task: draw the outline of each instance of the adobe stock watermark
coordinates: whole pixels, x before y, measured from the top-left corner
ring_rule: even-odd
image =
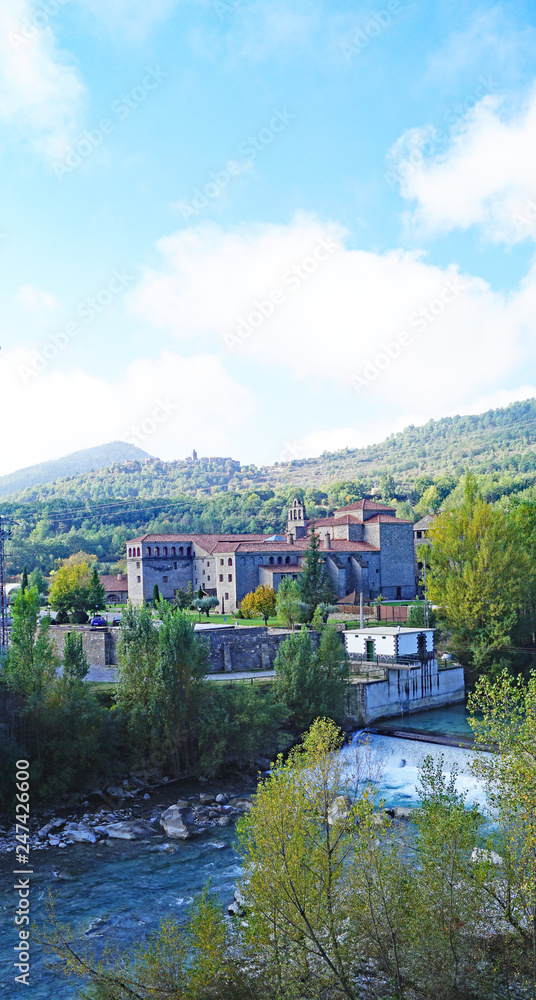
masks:
[[[72,2],[72,0],[44,0],[40,7],[33,13],[31,17],[24,21],[18,32],[12,32],[8,33],[8,42],[14,51],[18,52],[37,36],[39,32],[47,28],[51,20],[56,17],[63,7]]]
[[[144,103],[148,96],[158,88],[169,75],[158,68],[147,67],[147,71],[140,83],[113,101],[110,107],[111,117],[103,118],[95,128],[84,130],[81,137],[68,151],[62,160],[53,163],[52,168],[57,178],[62,181],[65,176],[71,174],[101,146],[105,138],[115,130],[118,121],[124,121],[135,110]]]
[[[397,334],[392,340],[384,341],[380,344],[380,351],[371,358],[367,359],[360,373],[351,375],[351,385],[359,392],[368,387],[379,378],[404,351],[413,344],[414,334],[406,329]],[[442,316],[445,311],[468,288],[467,283],[457,276],[451,280],[447,280],[439,295],[429,301],[426,306],[422,306],[409,317],[409,327],[418,334],[422,334]]]
[[[347,62],[351,62],[355,57],[363,52],[373,40],[380,36],[386,28],[392,24],[395,17],[402,9],[402,0],[388,0],[385,7],[373,13],[367,21],[360,27],[352,31],[339,43],[339,47]]]
[[[396,190],[404,180],[408,178],[414,171],[422,167],[426,159],[431,157],[448,144],[451,137],[447,130],[440,128],[431,128],[427,130],[415,130],[415,135],[421,131],[419,139],[415,138],[407,155],[395,163],[394,169],[386,171],[385,179],[391,190]],[[455,126],[460,123],[479,100],[496,92],[497,86],[490,75],[486,78],[479,76],[478,85],[472,95],[463,102],[457,103],[443,113],[443,120],[447,126]]]
[[[255,134],[250,136],[238,146],[236,155],[240,157],[242,162],[235,159],[229,159],[221,169],[210,174],[209,179],[202,188],[196,188],[189,200],[182,200],[175,203],[174,207],[181,213],[183,221],[188,221],[199,216],[203,211],[227,189],[233,178],[245,173],[244,160],[249,168],[259,154],[269,146],[279,134],[285,130],[290,122],[296,118],[295,114],[288,112],[285,107],[282,111],[274,107],[272,116],[267,126],[263,127]]]
[[[72,341],[81,335],[111,304],[119,296],[123,294],[126,289],[135,279],[124,269],[120,271],[114,271],[109,281],[94,294],[87,297],[77,305],[75,312],[78,321],[70,321],[57,333],[51,336],[49,340],[37,350],[33,351],[30,365],[18,365],[18,373],[24,383],[28,383],[31,379],[36,377],[68,347]]]
[[[157,398],[152,410],[139,424],[131,426],[128,431],[124,432],[121,439],[136,446],[141,447],[158,429],[161,425],[165,423],[178,408],[178,405],[167,397],[164,399]]]
[[[275,311],[281,306],[307,282],[323,263],[330,259],[333,254],[340,249],[339,244],[329,238],[321,238],[311,253],[285,271],[282,277],[282,287],[277,287],[272,290],[267,297],[255,299],[253,303],[253,309],[245,316],[240,316],[237,321],[234,332],[225,334],[224,341],[230,353],[252,336]]]

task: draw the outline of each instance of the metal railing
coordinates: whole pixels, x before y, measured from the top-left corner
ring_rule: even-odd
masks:
[[[351,666],[355,664],[363,667],[371,671],[375,666],[384,668],[393,667],[402,667],[406,668],[413,667],[420,667],[436,660],[437,654],[433,651],[430,652],[400,655],[376,654],[371,658],[365,653],[349,653],[349,658]]]

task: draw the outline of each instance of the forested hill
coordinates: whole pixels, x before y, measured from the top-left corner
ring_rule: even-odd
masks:
[[[59,459],[48,461],[18,470],[8,475],[0,476],[0,498],[16,494],[29,487],[52,483],[61,478],[85,473],[110,467],[113,463],[132,459],[143,460],[149,457],[147,453],[132,444],[117,441],[104,445],[77,451]]]
[[[24,566],[50,572],[60,560],[80,551],[95,555],[104,573],[124,559],[126,539],[145,531],[240,532],[280,532],[285,530],[287,504],[298,494],[305,501],[308,518],[323,518],[342,505],[372,494],[393,505],[398,515],[411,520],[458,502],[463,490],[463,473],[470,469],[478,474],[481,494],[492,502],[511,503],[514,496],[536,501],[536,399],[474,416],[447,418],[419,427],[411,427],[379,444],[365,449],[349,449],[308,460],[297,460],[260,469],[226,458],[165,462],[147,457],[117,460],[111,465],[27,488],[18,494],[0,500],[0,512],[13,520],[12,537],[8,552],[8,574],[19,574]]]

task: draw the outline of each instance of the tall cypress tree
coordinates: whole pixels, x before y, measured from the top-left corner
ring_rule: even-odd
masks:
[[[23,569],[22,577],[21,582],[21,588],[22,594],[26,592],[28,588],[28,577],[26,564]]]
[[[304,569],[299,580],[300,595],[303,602],[309,606],[311,619],[317,606],[321,603],[331,603],[335,597],[334,589],[328,576],[324,560],[321,554],[318,537],[313,528],[310,542],[306,553]]]

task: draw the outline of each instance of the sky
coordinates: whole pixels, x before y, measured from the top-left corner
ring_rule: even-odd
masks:
[[[125,440],[168,461],[191,454],[230,456],[257,466],[372,443],[409,425],[458,413],[476,413],[536,395],[534,348],[536,311],[536,10],[532,3],[477,3],[473,0],[331,0],[3,0],[0,9],[0,391],[3,408],[0,474],[112,440]]]

